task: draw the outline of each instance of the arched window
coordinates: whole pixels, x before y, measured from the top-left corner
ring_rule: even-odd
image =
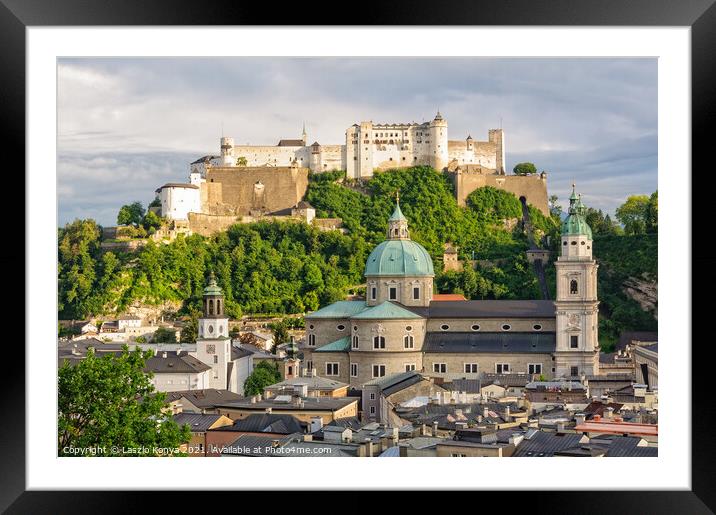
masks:
[[[354,335],[352,338],[352,349],[358,349],[359,345],[359,340],[357,335]]]
[[[308,345],[311,346],[315,346],[315,334],[309,334],[308,337]]]
[[[414,347],[414,339],[412,335],[405,335],[404,338],[404,348],[409,349],[413,349]]]
[[[578,292],[578,284],[577,280],[573,279],[570,282],[570,294],[577,294]]]
[[[373,339],[373,345],[374,349],[385,349],[385,337],[381,336],[374,336]]]
[[[209,308],[208,313],[209,315],[213,315],[214,313],[214,303],[213,299],[210,299],[209,302]]]
[[[216,310],[216,314],[219,315],[222,313],[221,310],[221,300],[219,299],[217,299]]]

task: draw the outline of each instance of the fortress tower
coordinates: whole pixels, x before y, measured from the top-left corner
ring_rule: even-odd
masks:
[[[430,147],[432,151],[430,158],[430,165],[437,170],[442,170],[448,165],[448,129],[447,122],[438,111],[434,119],[430,122],[429,129]]]
[[[586,375],[595,375],[599,373],[598,359],[599,353],[598,330],[597,265],[592,256],[592,232],[585,218],[585,208],[576,194],[573,190],[570,200],[569,214],[562,224],[561,255],[555,263],[557,284],[556,311],[556,328],[555,377],[562,377]]]

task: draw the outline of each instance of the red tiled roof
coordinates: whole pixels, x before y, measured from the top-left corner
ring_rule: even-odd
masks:
[[[612,434],[623,434],[647,436],[658,436],[658,425],[654,424],[645,424],[610,421],[601,420],[597,421],[593,420],[576,425],[574,429],[577,432],[603,433]]]
[[[433,294],[432,301],[466,301],[467,299],[461,294]]]

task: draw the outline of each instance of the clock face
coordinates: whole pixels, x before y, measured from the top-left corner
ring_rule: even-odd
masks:
[[[206,346],[206,352],[209,354],[215,354],[216,350],[215,346],[214,344],[210,344]]]

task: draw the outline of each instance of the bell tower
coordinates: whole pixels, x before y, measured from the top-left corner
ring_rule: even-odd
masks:
[[[208,283],[203,292],[203,315],[198,321],[197,358],[204,363],[212,368],[209,379],[209,388],[228,389],[228,364],[231,360],[231,345],[229,336],[228,319],[224,311],[224,296],[223,291],[217,284],[213,271],[212,270]]]
[[[555,302],[556,314],[556,330],[555,377],[578,377],[582,375],[599,375],[598,309],[597,288],[597,265],[592,256],[592,232],[585,218],[586,210],[581,201],[581,196],[576,195],[573,184],[568,217],[564,220],[561,230],[561,254],[555,263],[556,270],[557,294]]]

